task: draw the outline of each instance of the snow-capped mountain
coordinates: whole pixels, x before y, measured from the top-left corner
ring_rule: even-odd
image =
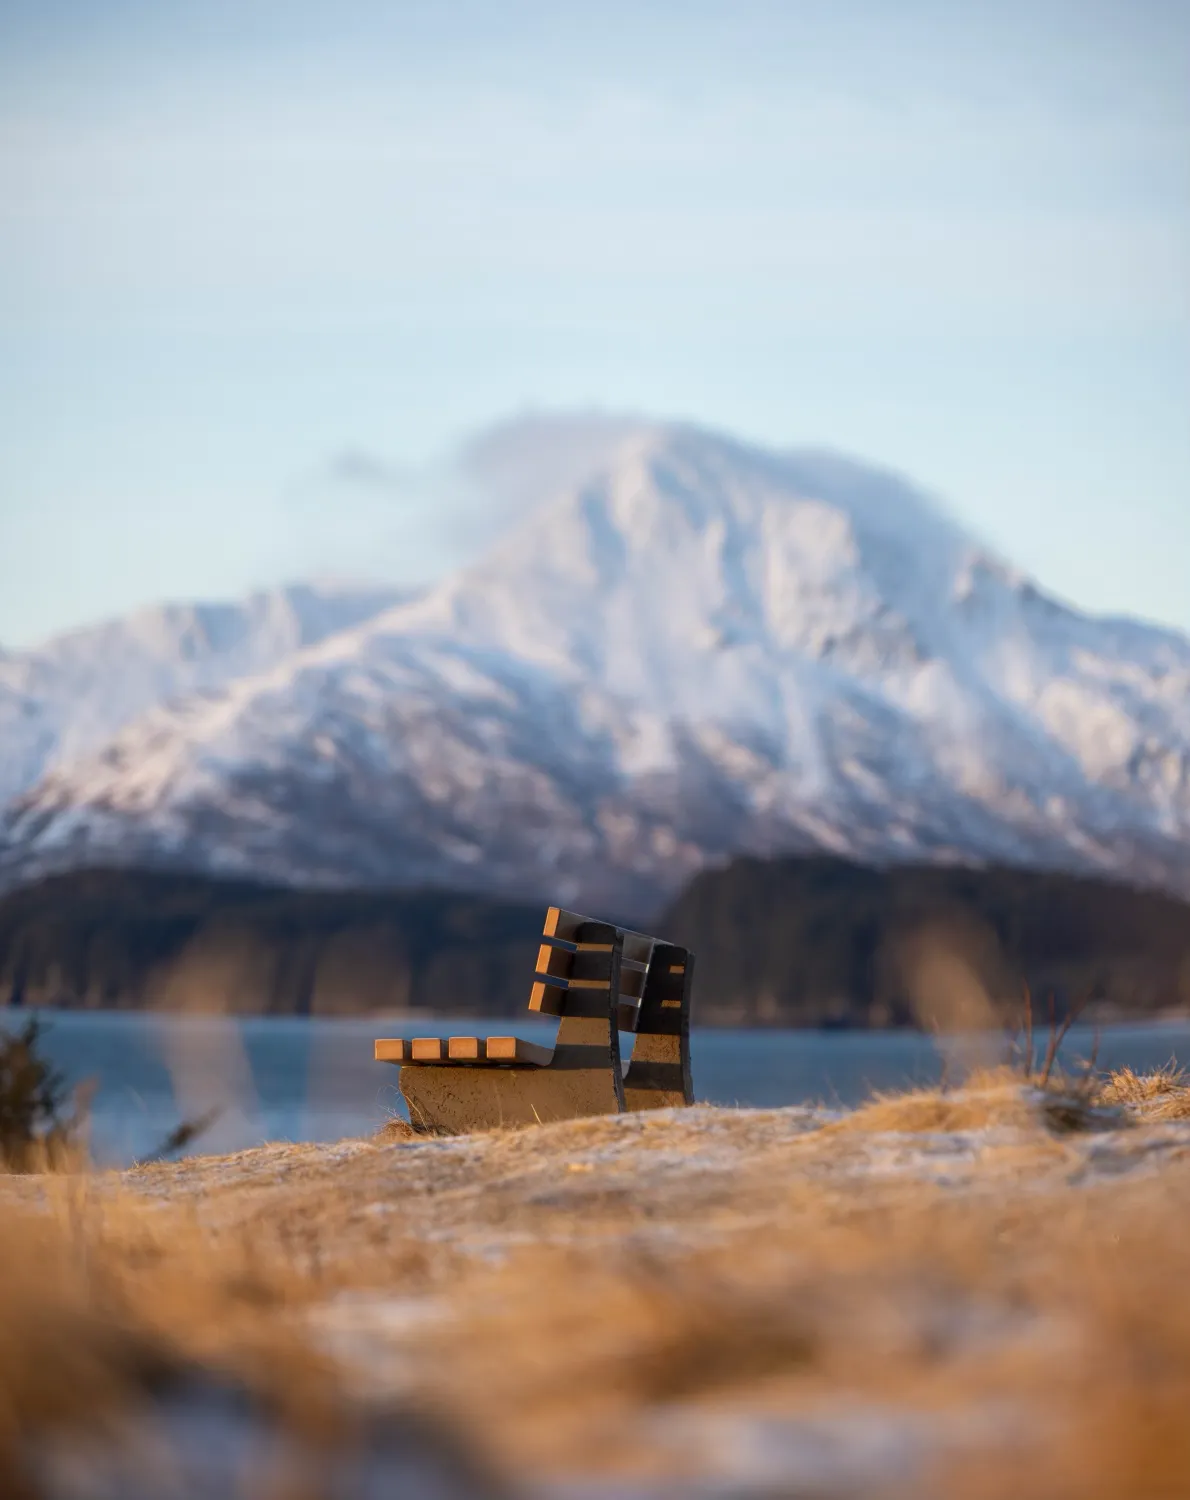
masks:
[[[264,670],[304,647],[371,617],[405,597],[398,590],[360,585],[323,583],[260,592],[239,603],[166,604],[60,636],[38,648],[21,654],[0,654],[0,806],[33,785],[45,772],[102,748],[110,738],[149,709],[199,694],[217,692],[238,678]]]
[[[627,913],[654,906],[702,866],[735,853],[825,848],[867,859],[999,860],[1110,872],[1190,892],[1190,640],[1129,621],[1092,619],[1060,606],[979,546],[911,486],[893,476],[827,455],[768,453],[681,425],[538,420],[492,435],[466,451],[473,481],[531,495],[548,463],[558,480],[547,500],[476,563],[422,594],[277,656],[211,694],[151,708],[93,753],[60,764],[8,807],[0,856],[9,879],[81,862],[149,861],[313,883],[434,883],[587,902]]]

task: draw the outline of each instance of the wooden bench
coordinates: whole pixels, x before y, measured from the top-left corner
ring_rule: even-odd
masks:
[[[553,906],[547,912],[528,1004],[532,1013],[560,1017],[553,1048],[512,1036],[382,1039],[375,1042],[375,1059],[400,1065],[399,1083],[415,1129],[449,1133],[693,1103],[688,1022],[694,957],[684,948]],[[619,1031],[636,1033],[634,1049],[627,1071],[622,1068]]]

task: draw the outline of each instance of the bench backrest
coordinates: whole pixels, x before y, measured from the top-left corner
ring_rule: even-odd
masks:
[[[544,1015],[585,1017],[608,1016],[613,997],[609,992],[614,984],[614,1003],[620,1010],[637,1011],[644,990],[654,939],[557,907],[547,910],[528,1009]]]
[[[554,1056],[556,1065],[577,1066],[597,1051],[611,1060],[620,1108],[641,1109],[693,1103],[689,1035],[693,955],[685,948],[552,906],[547,913],[529,1005],[532,1011],[561,1017]],[[619,1031],[637,1034],[627,1073],[622,1072]]]
[[[653,1035],[680,1036],[689,1023],[689,991],[692,978],[693,958],[686,948],[658,941],[654,946],[642,998],[632,1028],[638,1035]]]
[[[693,960],[687,949],[558,907],[550,907],[546,915],[529,1004],[530,1010],[545,1015],[594,1017],[608,1015],[612,977],[612,952],[617,935],[620,940],[620,957],[616,998],[618,1029],[641,1034],[680,1035],[683,1017],[688,1026],[690,972]]]

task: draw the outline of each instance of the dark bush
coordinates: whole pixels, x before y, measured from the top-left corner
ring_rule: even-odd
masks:
[[[71,1141],[74,1123],[70,1096],[65,1079],[41,1053],[44,1028],[38,1018],[32,1018],[16,1032],[0,1032],[0,1170],[23,1171],[53,1164],[64,1154]]]

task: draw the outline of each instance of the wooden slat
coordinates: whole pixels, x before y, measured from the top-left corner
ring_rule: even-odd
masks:
[[[543,944],[539,946],[536,966],[536,972],[565,978],[572,971],[577,961],[587,959],[595,955],[610,955],[613,946],[609,944],[574,944],[560,945]],[[647,973],[649,965],[644,961],[621,957],[621,972]]]
[[[638,966],[646,969],[650,961],[655,940],[648,935],[625,931],[623,935],[623,962],[625,967]]]
[[[642,994],[646,980],[645,971],[622,972],[620,978],[619,993],[622,998],[639,999]],[[566,986],[569,989],[595,989],[608,990],[609,980],[593,980],[571,979]]]
[[[602,990],[569,990],[552,981],[548,983],[539,981],[532,986],[529,1001],[529,1010],[542,1015],[592,1018],[607,1017],[609,1012],[610,992],[606,987]]]
[[[548,979],[548,988],[571,991],[586,990],[596,990],[607,991],[610,986],[610,979],[606,978],[594,979],[568,978],[555,974]],[[631,999],[639,999],[643,992],[646,981],[646,970],[621,971],[620,984],[620,996]],[[538,1009],[531,997],[530,1009]],[[538,985],[534,985],[533,993],[538,994]],[[543,975],[543,971],[538,969],[539,976]]]
[[[547,1066],[552,1058],[552,1049],[513,1037],[486,1038],[459,1036],[443,1040],[439,1038],[395,1039],[378,1039],[374,1044],[375,1060],[407,1064],[434,1063],[445,1065],[456,1064],[515,1063],[533,1066]]]
[[[574,946],[571,971],[575,978],[586,978],[605,977],[610,974],[614,950],[612,944],[593,944],[581,943]]]
[[[564,986],[537,980],[531,988],[528,1006],[529,1010],[550,1014],[558,1014],[559,1010],[552,1008],[564,1004]]]
[[[551,906],[547,911],[543,929],[543,936],[559,938],[566,941],[575,941],[577,932],[580,927],[594,920],[563,908]]]
[[[543,927],[543,936],[568,943],[577,943],[578,930],[589,923],[607,927],[613,925],[560,907],[549,907]],[[634,963],[639,963],[647,966],[657,939],[650,935],[626,929],[619,929],[622,933],[624,958]],[[600,945],[589,945],[594,948]]]
[[[539,1066],[549,1065],[553,1055],[552,1049],[535,1044],[514,1036],[506,1037],[490,1037],[486,1039],[486,1061],[491,1062],[513,1062]]]
[[[617,1013],[617,1026],[619,1030],[627,1032],[637,1032],[640,1014],[640,1001],[630,1001],[619,1005]]]
[[[568,978],[573,968],[574,949],[541,944],[538,951],[536,966],[536,974],[562,978]]]

